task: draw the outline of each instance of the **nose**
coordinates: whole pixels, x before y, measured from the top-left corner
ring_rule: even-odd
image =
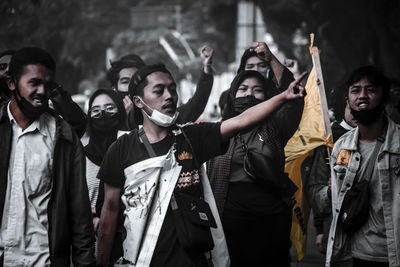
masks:
[[[360,94],[359,98],[368,98],[367,88],[362,88],[360,92]]]
[[[38,94],[45,94],[46,91],[45,84],[41,83],[43,84],[38,85],[36,92]]]
[[[254,93],[252,89],[250,88],[248,88],[245,92],[244,96],[254,96]]]

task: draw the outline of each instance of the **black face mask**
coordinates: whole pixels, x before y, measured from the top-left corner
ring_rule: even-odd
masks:
[[[368,110],[366,110],[358,111],[351,108],[351,113],[353,116],[357,121],[359,123],[366,126],[370,125],[374,122],[378,120],[380,116],[381,116],[384,109],[384,105],[382,104],[381,104],[376,107],[372,109]]]
[[[251,107],[252,107],[262,102],[263,100],[258,99],[253,96],[248,96],[244,97],[239,97],[234,99],[233,107],[235,115],[235,116],[242,113],[244,111]]]
[[[107,134],[112,132],[118,130],[119,118],[118,114],[112,115],[113,116],[108,115],[105,111],[102,111],[101,117],[97,118],[90,118],[90,122],[93,130],[96,132],[103,134]]]
[[[32,120],[35,120],[40,117],[40,115],[47,111],[48,109],[48,98],[44,101],[43,105],[37,107],[32,104],[23,97],[20,94],[18,86],[16,86],[15,90],[11,91],[13,92],[18,106],[22,113],[28,118]]]

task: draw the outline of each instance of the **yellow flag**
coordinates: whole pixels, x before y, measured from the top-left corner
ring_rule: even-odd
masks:
[[[313,150],[317,147],[323,145],[332,146],[331,136],[326,137],[319,93],[315,69],[313,68],[308,78],[306,85],[306,90],[307,94],[305,98],[305,103],[301,121],[299,125],[298,129],[288,142],[285,148],[286,163],[285,164],[285,170],[289,175],[290,179],[299,187],[294,196],[294,200],[293,215],[291,233],[291,240],[293,245],[297,251],[298,260],[302,259],[306,253],[307,227],[308,219],[310,210],[303,195],[301,171],[301,165],[305,158],[313,154]]]

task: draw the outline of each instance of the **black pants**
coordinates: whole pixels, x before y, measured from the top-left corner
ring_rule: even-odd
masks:
[[[361,259],[353,258],[353,267],[389,267],[389,263],[387,262],[380,262],[366,261]]]
[[[290,250],[291,210],[287,207],[275,213],[266,213],[262,197],[256,195],[266,193],[253,188],[257,185],[246,183],[238,183],[229,187],[228,198],[235,196],[235,201],[227,201],[223,212],[222,221],[231,261],[231,267],[256,266],[264,266],[285,267],[290,266]]]

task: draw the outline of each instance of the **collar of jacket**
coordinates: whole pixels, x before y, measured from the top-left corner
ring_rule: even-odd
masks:
[[[66,122],[58,115],[57,115],[55,111],[51,109],[49,109],[48,113],[55,117],[56,121],[56,139],[60,138],[65,140],[71,143],[73,142],[73,135],[72,128],[68,126]],[[7,110],[7,106],[9,102],[5,102],[1,104],[0,111],[0,123],[3,123],[5,119],[9,123]]]
[[[391,153],[400,154],[400,125],[393,122],[390,118],[386,117],[388,124],[385,140],[381,149],[381,151],[385,151]],[[350,135],[350,138],[345,138],[342,147],[343,149],[355,151],[358,149],[359,133],[359,128],[357,127],[352,130],[344,134],[343,137]]]

